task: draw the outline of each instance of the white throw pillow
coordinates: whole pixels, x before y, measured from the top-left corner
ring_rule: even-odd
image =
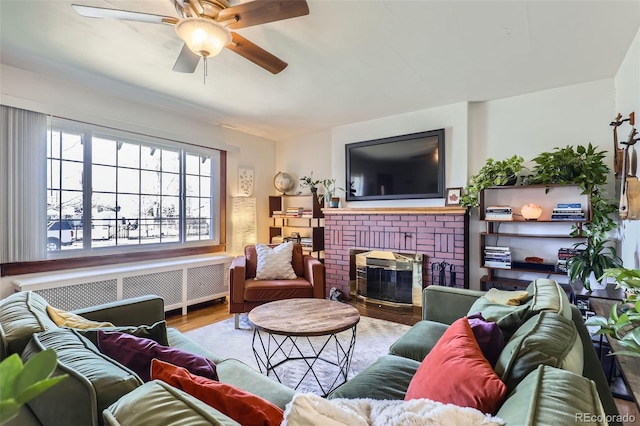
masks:
[[[469,407],[460,407],[450,404],[446,404],[426,399],[416,399],[408,401],[398,400],[375,400],[367,398],[345,399],[336,399],[328,400],[312,394],[299,393],[295,395],[292,401],[286,406],[284,419],[280,426],[385,426],[432,425],[499,426],[504,424],[503,420]]]
[[[297,277],[292,265],[293,242],[288,242],[272,248],[266,245],[260,244],[256,244],[257,260],[256,280],[296,279]]]

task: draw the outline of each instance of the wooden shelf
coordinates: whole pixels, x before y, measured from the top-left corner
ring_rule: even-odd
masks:
[[[285,230],[300,230],[301,233],[303,238],[311,238],[312,242],[311,247],[304,247],[304,251],[309,252],[320,259],[324,248],[324,214],[321,206],[317,198],[314,194],[306,194],[304,195],[283,195],[269,196],[269,215],[271,220],[271,224],[269,228],[269,236],[270,240],[277,236],[286,237],[290,235],[284,235]],[[289,207],[293,206],[306,208],[311,210],[312,217],[286,217],[274,216],[273,211],[282,211]]]
[[[485,246],[504,246],[510,248],[511,268],[484,267],[488,274],[481,279],[481,288],[485,289],[490,286],[495,285],[505,289],[522,288],[529,284],[531,280],[523,280],[510,277],[524,273],[545,276],[567,276],[566,272],[556,271],[557,252],[561,248],[571,248],[573,244],[585,241],[582,235],[582,227],[592,215],[590,196],[582,192],[578,185],[550,185],[504,186],[485,188],[479,195],[480,220],[485,221],[487,231],[479,233],[479,248],[480,264],[485,265]],[[580,203],[587,219],[583,220],[551,220],[551,213],[558,203]],[[509,206],[513,213],[513,220],[500,220],[484,219],[487,206]],[[529,203],[541,205],[542,214],[538,220],[525,220],[520,214],[521,207]],[[523,259],[531,256],[543,258],[546,262],[539,264],[528,264],[521,260],[512,259]],[[578,236],[569,235],[577,228]],[[571,286],[565,285],[572,293]]]
[[[578,236],[574,237],[570,235],[566,234],[561,235],[557,234],[535,234],[509,233],[487,232],[481,232],[480,235],[482,236],[505,237],[531,238],[544,239],[583,239],[586,237]]]

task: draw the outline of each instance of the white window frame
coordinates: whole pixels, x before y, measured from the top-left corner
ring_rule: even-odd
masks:
[[[46,252],[46,259],[67,258],[72,258],[90,254],[115,254],[131,252],[142,252],[216,245],[221,243],[221,186],[222,180],[221,171],[221,152],[216,149],[171,140],[88,124],[60,118],[50,117],[49,122],[49,131],[56,130],[81,134],[85,147],[90,147],[94,136],[163,149],[178,150],[180,154],[180,220],[178,241],[172,242],[137,244],[128,244],[115,246],[99,247],[91,246],[91,235],[83,235],[83,248],[52,251]],[[186,240],[185,179],[186,154],[201,155],[211,158],[211,207],[210,239],[192,240]],[[88,214],[83,214],[83,229],[90,229],[92,221],[91,216],[91,171],[92,167],[91,154],[92,149],[85,148],[83,162],[83,196],[84,204],[83,213],[89,207]],[[45,222],[47,221],[46,212],[43,212]]]

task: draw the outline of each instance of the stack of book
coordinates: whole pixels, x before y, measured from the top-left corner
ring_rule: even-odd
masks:
[[[484,249],[484,266],[494,268],[511,269],[511,253],[509,247],[485,246]]]
[[[513,220],[512,211],[511,206],[488,206],[485,211],[485,220]]]
[[[308,237],[302,237],[300,241],[300,242],[303,247],[303,248],[310,249],[312,248],[312,238]]]
[[[557,256],[558,257],[556,265],[556,272],[567,272],[567,260],[580,252],[580,250],[571,248],[559,248]]]
[[[576,221],[585,220],[585,215],[581,205],[581,203],[558,203],[555,209],[554,207],[551,217],[551,220],[572,220]]]

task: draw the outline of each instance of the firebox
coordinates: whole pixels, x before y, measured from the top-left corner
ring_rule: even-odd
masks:
[[[356,297],[367,300],[398,306],[421,306],[422,279],[422,269],[423,255],[415,253],[399,253],[388,251],[364,251],[355,254],[356,284]]]

